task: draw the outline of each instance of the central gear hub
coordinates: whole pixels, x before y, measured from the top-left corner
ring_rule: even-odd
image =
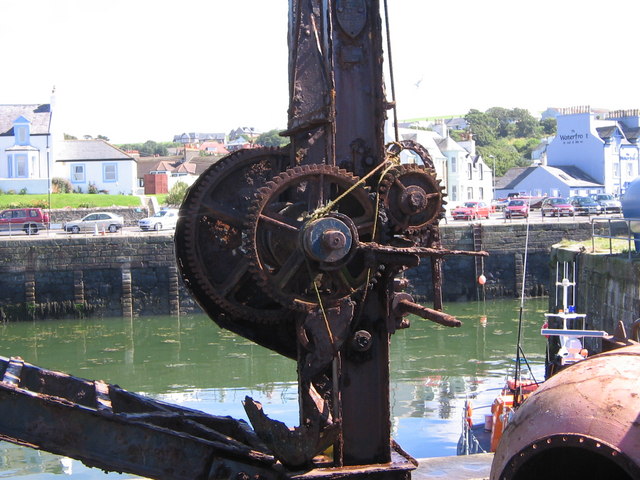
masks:
[[[354,242],[354,235],[357,236],[357,231],[346,224],[351,222],[346,218],[343,219],[332,216],[310,221],[303,229],[303,246],[306,254],[312,259],[325,264],[335,264],[344,260],[350,254],[352,247],[357,241]]]
[[[420,213],[426,209],[428,205],[428,198],[424,189],[419,186],[411,185],[402,192],[400,198],[400,210],[407,215],[411,215]]]
[[[308,311],[319,306],[330,307],[352,297],[366,286],[372,278],[371,266],[365,262],[364,255],[359,248],[360,242],[372,242],[375,238],[375,205],[367,189],[359,183],[359,179],[346,171],[330,165],[315,164],[294,167],[278,175],[258,190],[246,228],[247,232],[245,247],[251,258],[250,268],[258,285],[276,301],[288,308]]]

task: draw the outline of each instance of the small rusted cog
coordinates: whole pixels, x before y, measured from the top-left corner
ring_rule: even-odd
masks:
[[[247,250],[251,257],[251,269],[260,286],[273,298],[286,307],[298,310],[309,310],[320,305],[324,308],[334,305],[342,299],[349,297],[364,287],[372,275],[364,261],[364,254],[357,249],[360,241],[372,241],[375,209],[367,189],[357,184],[358,179],[345,170],[322,164],[314,164],[291,168],[275,177],[258,191],[247,225]]]
[[[219,325],[224,318],[225,328],[234,329],[231,325],[241,319],[251,322],[271,323],[284,321],[287,311],[259,288],[249,270],[249,261],[242,251],[243,228],[255,191],[284,169],[289,160],[288,151],[270,147],[239,151],[223,158],[206,170],[190,188],[180,209],[180,216],[175,235],[176,253],[182,276],[197,301]]]
[[[388,171],[382,181],[379,189],[382,203],[385,207],[394,231],[411,234],[419,233],[429,225],[436,223],[444,213],[444,194],[433,170],[416,164],[401,164]]]

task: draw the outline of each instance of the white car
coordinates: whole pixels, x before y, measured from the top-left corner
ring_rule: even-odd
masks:
[[[63,227],[66,232],[73,233],[80,233],[81,231],[90,232],[96,231],[114,233],[123,228],[124,222],[123,217],[114,214],[109,212],[98,212],[96,213],[89,214],[80,220],[68,222]]]
[[[139,220],[138,224],[141,230],[146,231],[154,230],[159,231],[163,229],[175,229],[179,211],[176,209],[166,209],[160,211],[149,217]]]

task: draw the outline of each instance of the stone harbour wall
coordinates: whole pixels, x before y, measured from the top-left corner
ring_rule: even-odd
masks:
[[[148,235],[133,235],[111,234],[94,236],[52,237],[40,236],[0,239],[0,321],[36,318],[56,318],[78,316],[105,316],[174,315],[201,311],[184,286],[176,265],[172,233]],[[477,281],[478,274],[482,273],[488,278],[483,293],[487,298],[518,297],[521,288],[526,232],[525,224],[503,224],[476,228],[475,243],[490,253],[489,257],[478,263],[470,256],[445,257],[443,264],[445,301],[481,299]],[[548,293],[549,256],[552,245],[564,239],[583,240],[591,238],[590,224],[558,224],[531,224],[526,282],[528,295],[540,295]],[[443,247],[456,250],[474,250],[474,228],[466,225],[443,225],[441,229]],[[406,273],[412,284],[411,291],[419,300],[431,299],[431,272],[429,260],[425,259],[424,264]]]
[[[490,255],[477,262],[474,256],[446,256],[443,263],[443,296],[445,301],[466,301],[484,298],[512,298],[519,297],[522,290],[523,272],[525,268],[525,248],[527,237],[527,225],[523,222],[484,226],[480,224],[474,239],[474,228],[470,225],[441,225],[441,238],[443,247],[453,250],[474,250],[474,240],[479,249],[487,251]],[[551,246],[564,240],[578,241],[591,240],[591,223],[550,223],[530,224],[529,228],[528,251],[526,265],[525,296],[542,296],[548,294]],[[407,272],[407,276],[413,285],[411,293],[417,298],[424,301],[432,299],[431,284],[431,268],[429,260],[425,259],[424,264]],[[483,289],[478,283],[477,279],[481,273],[488,279]]]
[[[0,241],[0,320],[11,320],[29,318],[54,318],[74,316],[100,316],[177,315],[181,312],[195,312],[199,309],[182,284],[176,264],[171,234],[140,236],[108,235],[49,238],[42,236]]]

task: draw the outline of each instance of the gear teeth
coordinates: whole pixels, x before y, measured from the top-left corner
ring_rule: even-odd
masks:
[[[438,222],[445,212],[444,208],[443,191],[440,180],[436,178],[435,171],[431,166],[422,166],[414,164],[401,164],[396,166],[387,173],[380,182],[379,191],[381,202],[387,212],[387,216],[393,229],[411,236],[418,235],[431,225]],[[427,193],[438,193],[439,195],[434,206],[425,215],[407,215],[401,211],[397,191],[405,186],[401,179],[405,176],[422,188]],[[429,203],[433,204],[433,199]]]
[[[212,221],[202,221],[205,215],[202,205],[209,206],[213,200],[222,203],[228,199],[222,192],[217,200],[214,195],[220,190],[238,187],[238,189],[247,187],[250,179],[253,187],[269,180],[259,176],[249,176],[246,171],[250,166],[267,163],[265,172],[279,172],[289,159],[288,147],[283,148],[263,148],[239,151],[228,155],[209,167],[196,181],[189,190],[180,209],[180,221],[175,233],[176,253],[181,275],[198,302],[214,320],[224,315],[230,323],[232,319],[262,323],[288,322],[287,311],[274,302],[268,305],[269,297],[250,294],[247,300],[238,300],[224,292],[238,288],[259,292],[254,286],[246,282],[252,277],[243,275],[231,289],[227,286],[221,291],[224,280],[217,283],[213,274],[221,263],[227,266],[229,271],[240,268],[242,257],[231,255],[232,248],[236,248],[236,244],[212,253],[206,244],[214,233],[206,230],[213,227]],[[232,210],[237,213],[239,225],[245,221],[252,203],[238,198]],[[244,235],[242,226],[230,227],[241,240]],[[206,213],[208,217],[215,221],[211,213]]]

